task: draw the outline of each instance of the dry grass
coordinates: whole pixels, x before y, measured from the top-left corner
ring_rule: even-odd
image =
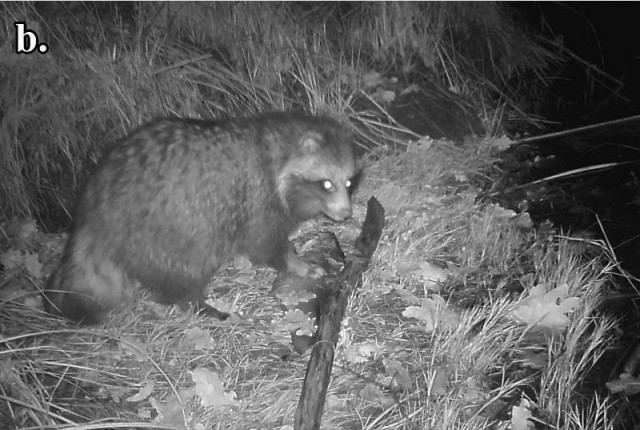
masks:
[[[443,3],[311,4],[289,3],[142,3],[131,5],[72,3],[2,3],[0,29],[6,40],[13,40],[15,21],[23,21],[51,46],[49,55],[16,55],[8,42],[0,46],[0,79],[7,83],[0,91],[0,108],[4,113],[0,128],[0,147],[6,156],[0,159],[0,197],[7,203],[0,208],[1,218],[31,215],[48,228],[69,220],[69,207],[88,167],[108,145],[140,123],[157,116],[218,117],[244,115],[267,110],[300,109],[312,112],[327,112],[349,118],[356,126],[363,146],[400,145],[411,133],[398,127],[372,95],[378,86],[365,82],[372,71],[407,80],[433,74],[454,93],[472,99],[484,115],[488,133],[499,132],[505,109],[518,110],[512,102],[522,95],[508,86],[527,72],[542,78],[544,68],[557,58],[514,27],[499,4],[464,5]],[[495,53],[497,62],[487,69],[474,66],[484,63],[476,54]],[[472,41],[487,41],[481,48],[467,45]],[[460,102],[466,112],[469,104]]]
[[[591,245],[537,232],[502,208],[474,202],[472,180],[492,159],[480,155],[473,145],[457,146],[443,142],[411,144],[404,154],[382,156],[367,167],[367,179],[356,199],[355,220],[336,229],[344,244],[352,241],[363,218],[364,201],[373,194],[385,205],[388,215],[384,236],[358,294],[352,299],[343,328],[323,418],[323,428],[398,429],[402,428],[465,429],[504,428],[523,398],[529,400],[532,419],[556,429],[614,429],[614,411],[601,386],[591,384],[593,367],[612,344],[613,321],[595,312],[612,269]],[[1,304],[2,406],[7,428],[44,427],[91,422],[91,429],[172,424],[182,428],[275,429],[291,425],[306,367],[306,358],[290,352],[288,335],[279,329],[280,307],[268,293],[274,273],[266,268],[239,275],[233,271],[213,281],[219,303],[227,303],[236,316],[225,322],[199,318],[141,300],[99,327],[79,329],[66,322],[7,302]],[[566,284],[569,297],[579,297],[579,304],[568,314],[567,326],[546,328],[514,318],[514,312],[526,305],[534,286],[546,285],[549,291]],[[230,406],[204,407],[194,393],[191,372],[202,367],[218,373],[225,389],[238,397]],[[448,297],[439,311],[432,314],[432,325],[406,312],[437,296]],[[424,263],[435,263],[447,275],[434,285]],[[202,330],[209,341],[202,345],[194,335]],[[162,408],[163,404],[178,405],[172,415]],[[304,228],[311,230],[328,225],[312,223]],[[158,410],[172,418],[157,418]],[[450,172],[460,170],[457,181]]]

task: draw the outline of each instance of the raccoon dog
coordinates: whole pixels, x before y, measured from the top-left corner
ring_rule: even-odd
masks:
[[[73,224],[60,265],[50,278],[46,287],[48,310],[85,323],[99,322],[105,314],[129,298],[139,282],[162,302],[213,310],[205,304],[205,287],[217,269],[236,257],[248,257],[253,264],[264,264],[302,276],[309,274],[310,266],[298,257],[287,237],[303,221],[322,214],[338,222],[351,217],[351,195],[358,177],[349,129],[334,119],[286,113],[274,113],[256,117],[223,121],[207,121],[184,119],[163,119],[138,128],[113,148],[100,163],[78,198]]]

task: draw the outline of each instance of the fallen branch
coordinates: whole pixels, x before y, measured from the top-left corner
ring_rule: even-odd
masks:
[[[313,348],[296,413],[294,424],[294,429],[319,429],[328,385],[332,367],[335,347],[337,343],[342,321],[349,297],[361,285],[362,276],[379,241],[384,223],[384,208],[373,196],[368,202],[367,213],[361,233],[356,242],[356,252],[347,257],[345,265],[337,279],[337,286],[335,294],[330,295],[322,305],[320,315],[317,333],[317,342]]]

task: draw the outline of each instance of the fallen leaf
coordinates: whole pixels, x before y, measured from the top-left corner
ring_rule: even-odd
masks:
[[[528,367],[534,369],[541,369],[547,366],[548,362],[548,355],[544,352],[540,352],[536,353],[531,351],[525,351],[523,356],[522,361],[523,366]]]
[[[447,369],[443,367],[436,367],[434,375],[430,388],[429,386],[429,395],[444,395],[447,393],[447,389],[449,376],[451,372]]]
[[[395,100],[397,94],[393,91],[383,89],[379,87],[373,95],[374,100],[378,102],[378,103],[385,104],[389,103]]]
[[[363,73],[362,78],[362,83],[364,88],[367,89],[375,87],[381,84],[382,80],[382,77],[380,73],[372,70],[367,72]]]
[[[400,94],[403,95],[409,94],[416,93],[420,92],[420,87],[416,84],[411,84],[402,90]]]
[[[427,298],[421,299],[421,306],[410,306],[403,312],[403,316],[418,319],[424,323],[424,328],[426,332],[431,332],[437,328],[442,331],[447,331],[457,326],[458,322],[458,315],[447,308],[444,298],[438,295],[433,295],[432,298]]]
[[[146,348],[144,344],[135,341],[129,338],[121,338],[119,341],[120,349],[127,355],[131,355],[136,361],[140,362],[144,362],[148,361],[149,357],[148,353],[146,352]]]
[[[152,418],[151,412],[152,410],[151,408],[143,407],[137,409],[137,416],[142,419],[147,420],[151,420]]]
[[[389,396],[382,391],[379,386],[373,383],[368,383],[360,390],[359,394],[361,398],[379,406],[384,407],[389,407],[394,404],[394,400]]]
[[[278,320],[275,325],[275,331],[289,333],[293,331],[298,335],[313,335],[315,332],[315,319],[311,317],[306,313],[299,309],[285,311],[284,317]]]
[[[466,183],[468,180],[467,174],[461,171],[454,171],[452,173],[456,181],[462,183]]]
[[[7,271],[16,268],[22,267],[24,264],[24,256],[21,251],[15,250],[8,250],[0,255],[0,264],[2,264]]]
[[[217,407],[236,403],[236,395],[234,391],[225,392],[224,386],[217,373],[204,368],[198,368],[191,372],[190,372],[193,380],[196,384],[195,391],[199,397],[203,406],[208,407]]]
[[[193,396],[193,390],[183,391],[179,399],[174,393],[163,402],[158,401],[156,398],[152,397],[149,400],[152,406],[158,414],[153,422],[159,424],[178,427],[179,428],[187,428],[185,420],[185,415],[183,412],[183,403]]]
[[[35,278],[40,278],[42,275],[42,265],[39,260],[39,258],[37,254],[27,252],[24,256],[24,266],[28,273]]]
[[[528,212],[523,212],[519,214],[515,217],[515,219],[516,227],[522,230],[528,231],[533,229],[533,222]]]
[[[517,307],[510,312],[510,316],[530,326],[536,326],[558,331],[564,331],[569,323],[569,319],[565,314],[570,313],[580,305],[580,299],[576,297],[568,297],[568,285],[562,285],[547,292],[547,284],[541,284],[530,289],[528,297]]]
[[[495,204],[491,204],[487,208],[491,215],[498,219],[509,219],[513,218],[517,216],[516,212],[510,209],[503,208],[502,206]]]
[[[396,288],[395,289],[396,293],[398,294],[403,301],[409,304],[420,304],[421,302],[419,298],[414,294],[408,290],[404,288],[400,287]]]
[[[392,378],[391,382],[392,386],[394,385],[404,390],[409,390],[412,385],[412,381],[408,370],[399,361],[393,360],[389,360],[385,359],[383,362],[385,367],[385,372]]]
[[[352,363],[364,363],[378,356],[383,352],[383,348],[373,341],[358,343],[353,342],[345,345],[343,349],[344,357],[345,361]]]
[[[12,277],[4,282],[0,291],[0,301],[21,301],[25,298],[29,296],[32,291],[32,288],[29,282],[23,277]]]
[[[428,262],[424,262],[420,264],[420,269],[419,274],[425,281],[427,287],[431,290],[439,290],[440,288],[439,284],[447,279],[449,275],[449,271],[446,270]]]
[[[516,142],[512,140],[507,136],[503,135],[504,136],[487,139],[490,148],[499,151],[503,151],[507,149]]]
[[[482,401],[488,399],[490,395],[473,379],[466,382],[464,389],[461,391],[462,397],[467,403],[474,403]]]
[[[306,303],[311,300],[316,298],[316,294],[312,291],[300,290],[293,290],[280,292],[275,293],[276,298],[280,300],[282,304],[288,308],[293,307],[301,303]]]
[[[186,330],[184,335],[185,341],[187,345],[192,347],[197,350],[206,350],[213,349],[216,345],[216,343],[208,330],[205,330],[198,327],[194,327]]]
[[[510,421],[512,430],[531,430],[535,428],[533,423],[529,419],[532,415],[530,409],[530,404],[527,400],[523,398],[518,406],[513,406],[511,412],[511,421]]]
[[[636,394],[640,392],[640,379],[629,374],[625,373],[620,375],[619,379],[614,380],[606,383],[607,388],[613,393],[623,393],[628,396]]]
[[[148,398],[151,394],[155,385],[154,381],[150,380],[145,380],[137,393],[131,396],[125,400],[128,402],[139,402],[144,400]]]
[[[36,296],[33,296],[25,297],[24,301],[24,305],[29,308],[32,309],[42,309],[44,305],[43,306],[43,301],[42,297],[40,295]]]
[[[105,386],[99,388],[97,394],[96,392],[96,397],[104,399],[104,398],[108,398],[115,402],[120,402],[123,397],[129,392],[129,388],[122,386]],[[104,397],[105,393],[107,397]]]
[[[347,403],[345,399],[334,394],[330,394],[328,393],[326,397],[325,406],[325,410],[329,410],[333,409],[335,410],[340,409],[344,409],[347,405]]]
[[[368,358],[374,358],[380,354],[383,350],[381,346],[377,342],[373,341],[367,341],[369,342],[356,343],[355,342],[353,346],[357,348],[362,356]]]
[[[227,300],[217,298],[215,299],[210,298],[206,300],[206,303],[218,310],[218,311],[232,315],[238,313],[238,306],[231,302]]]

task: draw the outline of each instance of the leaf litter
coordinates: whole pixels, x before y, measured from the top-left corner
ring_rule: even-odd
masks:
[[[603,255],[586,255],[548,226],[536,231],[525,213],[478,201],[478,179],[491,170],[493,158],[471,142],[460,144],[424,139],[408,146],[407,150],[368,161],[366,181],[355,199],[354,220],[339,226],[313,221],[303,229],[332,228],[343,244],[352,243],[364,216],[364,202],[373,194],[384,204],[388,217],[382,239],[358,294],[351,298],[342,329],[323,419],[325,428],[386,428],[479,429],[491,426],[530,429],[532,420],[557,428],[607,428],[609,400],[584,391],[582,382],[613,342],[614,322],[596,311],[614,270]],[[292,354],[287,331],[307,317],[291,311],[285,313],[277,299],[268,294],[275,275],[271,269],[227,269],[212,281],[212,295],[232,311],[228,321],[211,320],[172,308],[151,306],[144,296],[135,299],[128,308],[114,314],[103,326],[83,329],[29,307],[20,295],[6,296],[0,304],[1,385],[6,397],[37,410],[39,423],[71,425],[78,422],[127,423],[153,423],[190,428],[285,428],[291,424],[308,357]],[[8,248],[0,256],[10,267],[13,280],[25,275],[40,282],[52,263],[21,234],[21,252]],[[12,418],[19,423],[29,423],[33,416],[20,412]],[[303,331],[313,329],[308,319]]]

